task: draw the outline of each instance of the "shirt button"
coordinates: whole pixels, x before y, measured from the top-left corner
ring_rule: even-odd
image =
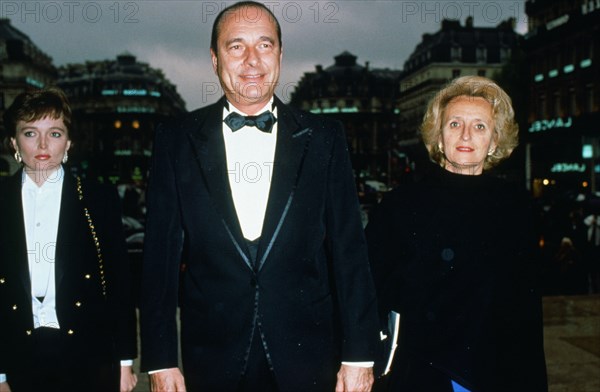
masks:
[[[77,307],[81,307],[82,303],[78,301],[75,303],[76,308]]]
[[[86,279],[90,279],[91,277],[91,275],[89,274],[87,274],[83,277]]]
[[[74,331],[70,329],[67,331],[68,336],[69,335],[73,335],[74,333]]]
[[[4,284],[5,282],[5,278],[0,278],[0,284]]]
[[[39,221],[37,224],[36,222],[36,227],[41,227],[39,226],[41,225]]]
[[[13,311],[14,310],[18,310],[16,309],[18,308],[16,304],[12,306]]]
[[[27,330],[26,333],[29,337],[32,333],[32,331],[31,330]]]

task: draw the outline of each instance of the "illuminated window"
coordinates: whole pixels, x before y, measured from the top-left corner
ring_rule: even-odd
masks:
[[[134,129],[138,129],[140,128],[140,124],[138,120],[134,120],[132,123],[132,128]]]
[[[115,120],[114,124],[114,128],[119,129],[122,127],[122,122],[119,120]]]

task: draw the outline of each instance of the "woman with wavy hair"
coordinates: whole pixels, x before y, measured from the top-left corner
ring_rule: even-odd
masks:
[[[547,391],[547,386],[543,342],[541,297],[538,288],[538,267],[534,253],[535,241],[526,194],[509,183],[488,174],[488,170],[510,156],[518,141],[518,130],[510,98],[495,82],[483,77],[467,76],[455,79],[435,95],[429,104],[421,128],[423,140],[434,164],[430,173],[421,181],[398,188],[388,194],[373,212],[366,230],[372,267],[379,298],[380,314],[385,315],[392,311],[400,315],[399,341],[388,382],[389,391]]]

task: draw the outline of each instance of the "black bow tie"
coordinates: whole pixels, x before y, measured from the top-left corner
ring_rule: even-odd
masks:
[[[223,120],[231,129],[234,132],[240,129],[245,126],[255,127],[263,132],[270,133],[274,124],[275,124],[277,120],[271,111],[266,111],[256,116],[244,116],[236,112],[231,113]]]

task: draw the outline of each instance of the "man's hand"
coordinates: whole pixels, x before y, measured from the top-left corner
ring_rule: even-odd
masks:
[[[137,377],[133,370],[133,366],[121,366],[120,379],[120,392],[131,392],[135,387],[137,383]]]
[[[4,383],[0,383],[0,392],[11,392],[11,390],[9,384],[6,382],[2,382]]]
[[[373,370],[372,366],[367,368],[354,366],[342,365],[337,375],[337,382],[335,392],[370,392],[374,381]]]
[[[170,368],[149,375],[151,387],[151,392],[185,392],[185,387],[184,378],[179,368]]]

